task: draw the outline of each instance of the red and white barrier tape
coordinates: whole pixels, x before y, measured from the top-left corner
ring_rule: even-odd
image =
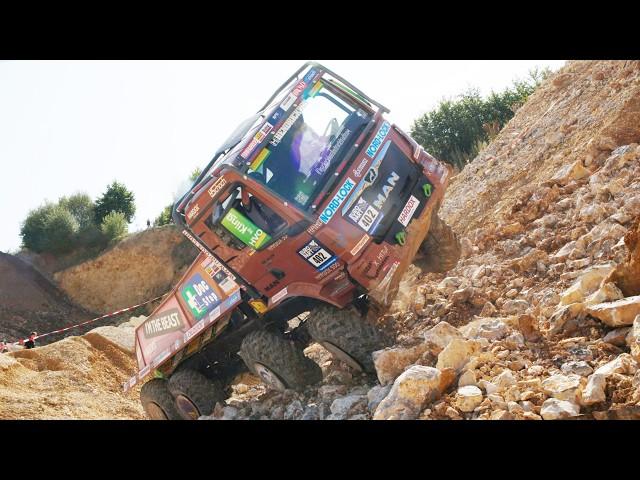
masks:
[[[54,334],[64,332],[77,327],[84,325],[106,318],[114,316],[129,311],[157,300],[164,297],[166,293],[162,295],[149,300],[137,305],[132,306],[112,312],[81,323],[39,335],[33,338],[38,339],[44,337]],[[21,344],[29,340],[29,338],[10,343],[7,345],[14,345]]]

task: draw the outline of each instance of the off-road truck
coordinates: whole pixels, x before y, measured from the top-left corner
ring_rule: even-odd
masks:
[[[460,247],[454,233],[436,215],[448,182],[449,168],[423,150],[412,138],[383,117],[389,110],[324,66],[308,62],[289,78],[254,116],[243,122],[220,148],[187,193],[173,205],[173,221],[201,252],[179,282],[135,333],[135,348],[139,372],[124,384],[125,391],[153,376],[141,389],[141,401],[150,419],[188,419],[211,413],[217,401],[223,401],[233,375],[247,368],[273,389],[302,389],[323,379],[320,367],[302,352],[309,343],[318,342],[340,360],[364,372],[374,372],[371,352],[384,347],[385,337],[372,320],[371,307],[380,312],[389,306],[397,292],[400,278],[412,262],[427,271],[446,271],[457,263]]]

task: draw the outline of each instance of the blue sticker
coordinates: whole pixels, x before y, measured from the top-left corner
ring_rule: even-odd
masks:
[[[220,300],[214,292],[211,286],[204,280],[200,274],[197,273],[193,275],[181,289],[182,298],[189,307],[196,320],[203,318],[205,314],[209,312],[219,304]]]
[[[312,68],[305,76],[303,79],[303,81],[307,84],[314,78],[316,73],[317,73],[315,69]]]
[[[390,129],[391,125],[386,121],[385,121],[378,131],[376,135],[372,141],[366,152],[371,159],[376,153],[382,144],[383,141],[387,135]]]

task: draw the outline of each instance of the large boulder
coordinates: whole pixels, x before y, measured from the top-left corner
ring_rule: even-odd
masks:
[[[542,403],[540,414],[544,420],[551,420],[566,419],[579,416],[580,406],[573,402],[561,400],[554,398],[549,398]]]
[[[579,302],[583,302],[587,296],[594,292],[600,285],[604,278],[610,274],[614,267],[613,265],[609,264],[595,266],[590,268],[583,273],[579,277],[570,288],[565,291],[561,296],[560,305],[568,305]]]
[[[576,402],[577,396],[580,385],[581,375],[572,374],[566,375],[558,374],[550,377],[542,381],[542,390],[548,395],[560,400]]]
[[[437,368],[415,365],[408,369],[396,379],[389,393],[378,406],[373,416],[373,420],[388,420],[411,419],[417,418],[423,408],[441,395],[441,372]]]
[[[463,336],[462,332],[445,321],[442,321],[433,327],[423,332],[422,335],[426,342],[433,344],[435,346],[438,353],[446,347],[453,338],[462,338]]]
[[[373,352],[373,358],[374,364],[379,381],[383,386],[393,382],[407,367],[415,363],[425,352],[429,350],[429,346],[426,342],[411,348],[404,348],[400,347],[390,348]]]
[[[470,359],[473,356],[480,351],[480,345],[477,341],[454,338],[450,342],[445,349],[440,352],[436,366],[440,370],[447,368],[453,369],[457,372],[460,372]]]
[[[607,325],[612,327],[616,327],[632,325],[636,316],[640,315],[640,295],[636,296],[628,297],[620,300],[588,306],[585,311],[590,315],[598,319]]]

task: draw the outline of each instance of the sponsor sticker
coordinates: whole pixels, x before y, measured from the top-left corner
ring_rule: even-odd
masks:
[[[309,97],[312,98],[322,89],[322,84],[321,82],[317,82],[311,89],[308,94]]]
[[[353,256],[357,255],[360,251],[366,244],[368,241],[370,237],[366,234],[363,235],[363,236],[350,252],[352,256]]]
[[[181,290],[182,297],[189,307],[196,320],[201,319],[209,311],[219,304],[220,300],[214,292],[210,285],[205,281],[198,272],[190,278]]]
[[[208,190],[208,192],[211,198],[214,198],[227,183],[226,178],[222,177],[221,176]]]
[[[355,168],[353,172],[355,177],[359,178],[362,174],[362,172],[369,160],[365,157],[363,157],[359,165]]]
[[[336,261],[336,257],[315,240],[310,240],[302,249],[298,250],[298,254],[300,255],[313,266],[320,271],[323,270]]]
[[[317,72],[315,68],[312,68],[305,76],[302,80],[306,83],[304,84],[309,84],[314,78]]]
[[[143,327],[143,331],[146,338],[151,338],[166,334],[166,333],[181,330],[185,325],[181,315],[177,308],[173,308],[158,314],[146,320]]]
[[[305,102],[301,102],[296,108],[284,122],[279,130],[276,132],[271,141],[270,144],[274,146],[277,146],[298,118],[299,118],[307,104]]]
[[[186,217],[190,220],[199,212],[199,208],[200,209],[198,204],[196,204],[189,212]]]
[[[369,232],[378,217],[382,218],[382,214],[372,206],[369,206],[365,211],[361,219],[357,222],[359,226],[365,230],[365,231]]]
[[[406,227],[413,216],[420,203],[418,199],[412,195],[411,195],[398,218],[398,220],[402,225]]]
[[[349,214],[349,218],[351,218],[354,222],[358,222],[362,216],[369,206],[368,202],[361,198],[359,198],[356,204]]]
[[[287,291],[287,287],[284,288],[277,293],[271,298],[272,304],[276,303],[277,302],[286,296],[288,292]]]
[[[391,127],[390,122],[385,121],[380,128],[368,148],[366,152],[371,159],[376,153],[382,144],[389,131]]]
[[[307,233],[308,233],[311,235],[313,235],[322,227],[323,223],[319,218],[318,220],[307,229]]]
[[[296,195],[294,199],[294,200],[300,204],[304,205],[307,201],[309,199],[309,195],[301,191],[299,191]]]
[[[326,277],[337,269],[343,264],[337,260],[336,262],[332,262],[328,267],[323,270],[317,275],[314,277],[318,280],[320,280]]]
[[[266,122],[257,133],[256,133],[251,141],[240,154],[241,157],[247,159],[251,154],[257,145],[261,143],[266,137],[268,133],[272,130],[273,126],[268,122]]]
[[[326,171],[335,156],[340,149],[351,132],[351,129],[345,129],[340,135],[325,158],[321,158],[314,167],[315,172],[319,175],[323,175]]]
[[[391,142],[387,141],[372,163],[369,169],[357,186],[342,210],[343,215],[347,212],[355,200],[358,199],[364,190],[374,183],[377,177],[379,167],[388,150]]]
[[[290,93],[285,99],[281,105],[280,106],[280,107],[285,113],[292,106],[296,99],[298,97],[292,93]]]
[[[271,153],[269,149],[265,147],[260,152],[253,161],[250,166],[250,170],[257,171],[266,159],[270,154]]]
[[[233,207],[221,221],[222,225],[245,244],[255,249],[259,248],[272,238],[265,232],[254,224],[251,220],[235,209]]]
[[[355,183],[351,178],[347,178],[336,194],[324,209],[319,218],[326,225],[344,201],[349,195],[355,185]]]

